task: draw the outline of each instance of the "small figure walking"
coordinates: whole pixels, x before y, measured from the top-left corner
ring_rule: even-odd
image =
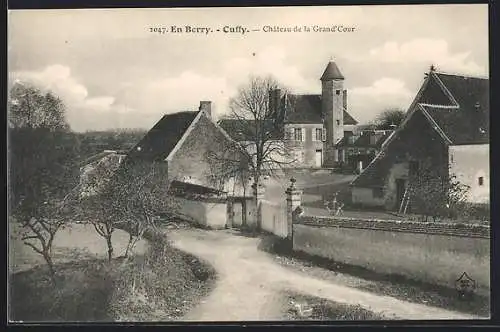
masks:
[[[342,209],[344,205],[342,202],[338,201],[337,196],[338,196],[338,192],[335,192],[331,201],[325,201],[325,207],[328,211],[330,215],[332,215],[336,216],[342,214]]]

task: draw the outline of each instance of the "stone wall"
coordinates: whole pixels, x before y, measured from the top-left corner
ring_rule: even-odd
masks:
[[[175,197],[174,200],[178,205],[178,213],[186,220],[202,226],[214,229],[222,229],[226,227],[227,221],[227,203],[226,199],[212,199],[208,198],[195,200],[182,197]]]
[[[490,291],[490,227],[483,225],[468,225],[379,220],[360,220],[350,219],[338,220],[327,217],[304,216],[299,218],[293,226],[293,249],[342,263],[362,267],[386,275],[401,275],[414,280],[454,288],[456,280],[465,272],[477,282],[477,290],[480,294],[488,296]]]

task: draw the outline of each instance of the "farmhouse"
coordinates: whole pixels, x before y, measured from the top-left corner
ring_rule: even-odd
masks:
[[[398,210],[406,192],[411,191],[413,178],[423,171],[431,169],[446,178],[453,176],[461,183],[470,187],[467,200],[476,203],[489,203],[489,79],[437,72],[432,66],[399,128],[383,143],[381,150],[368,166],[352,183],[352,200],[354,204]]]
[[[174,183],[176,187],[186,188],[186,184],[190,184],[189,189],[199,192],[203,187],[208,192],[233,192],[242,190],[238,180],[244,172],[245,166],[234,141],[211,118],[211,101],[201,101],[199,111],[187,111],[164,115],[130,151],[119,151],[105,150],[83,161],[80,168],[81,172],[80,180],[83,195],[90,195],[95,193],[97,189],[96,185],[102,181],[96,181],[95,176],[102,177],[104,174],[96,174],[96,166],[103,166],[100,173],[105,170],[106,176],[110,176],[124,161],[131,162],[158,162],[162,170],[162,180],[166,183]]]
[[[267,125],[270,129],[272,144],[282,144],[287,156],[277,156],[277,159],[282,158],[293,161],[291,167],[304,168],[331,168],[338,167],[344,164],[355,165],[360,158],[366,164],[372,159],[366,160],[373,153],[371,144],[367,149],[364,145],[355,151],[349,147],[362,136],[357,127],[358,122],[348,113],[347,91],[344,87],[344,77],[334,61],[329,61],[320,79],[322,83],[322,94],[297,94],[285,93],[278,89],[270,90],[268,103],[270,118],[265,120]],[[231,137],[245,146],[250,146],[253,122],[249,120],[231,119],[223,119],[218,122],[228,133]],[[373,145],[374,150],[379,142],[380,136]]]
[[[236,179],[244,170],[244,164],[238,148],[232,138],[218,125],[211,119],[211,101],[201,101],[199,111],[187,111],[164,115],[136,145],[129,151],[127,159],[131,161],[139,160],[148,162],[159,161],[164,165],[165,173],[169,182],[174,181],[188,183],[195,185],[224,191],[233,190],[236,185]]]

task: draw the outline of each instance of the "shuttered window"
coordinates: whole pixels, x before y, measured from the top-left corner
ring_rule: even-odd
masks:
[[[315,140],[318,141],[322,141],[323,139],[323,129],[321,128],[316,128],[315,131]]]
[[[302,141],[303,139],[303,133],[302,128],[294,128],[294,140],[298,141]]]

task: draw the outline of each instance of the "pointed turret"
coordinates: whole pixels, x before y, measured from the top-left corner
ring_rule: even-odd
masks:
[[[334,61],[330,61],[327,66],[322,76],[321,77],[321,81],[338,80],[344,80],[344,76],[342,74]]]

